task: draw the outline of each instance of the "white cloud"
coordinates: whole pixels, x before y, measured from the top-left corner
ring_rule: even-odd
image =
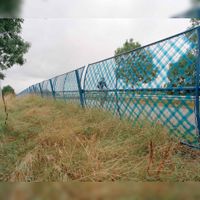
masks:
[[[110,1],[112,0],[94,1],[84,0],[85,1],[52,0],[41,2],[41,0],[27,0],[26,8],[23,14],[28,17],[35,17],[39,16],[41,18],[27,18],[24,23],[22,36],[25,40],[30,41],[32,45],[29,51],[26,55],[27,63],[21,67],[16,66],[6,72],[7,78],[3,81],[3,85],[11,84],[18,92],[30,85],[46,79],[107,57],[113,56],[114,50],[123,44],[126,39],[133,38],[144,45],[177,33],[185,30],[188,25],[188,20],[146,18],[141,19],[125,18],[84,18],[87,16],[99,16],[101,13],[103,17],[114,16],[123,16],[134,13],[146,13],[150,15],[151,6],[156,8],[155,4],[162,5],[159,12],[166,10],[170,7],[165,2],[156,0],[154,5],[150,0],[145,5],[144,0],[136,1],[123,0],[123,5],[121,0]],[[69,16],[84,17],[82,18],[55,18],[60,16],[63,17]],[[61,1],[66,6],[59,6]],[[181,3],[179,0],[174,1]],[[54,18],[47,18],[53,16]],[[183,3],[185,0],[181,0]],[[171,2],[171,0],[166,1]]]

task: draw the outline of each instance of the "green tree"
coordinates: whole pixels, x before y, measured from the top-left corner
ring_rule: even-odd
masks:
[[[200,25],[200,19],[194,18],[193,17],[190,21],[190,27],[188,28],[192,28]]]
[[[115,61],[118,66],[118,67],[116,71],[116,78],[119,79],[123,80],[123,82],[127,84],[125,85],[129,85],[133,88],[140,85],[148,83],[154,79],[157,73],[157,71],[153,63],[153,57],[150,51],[146,49],[141,49],[130,53],[126,53],[127,52],[141,47],[140,43],[136,42],[135,43],[133,39],[130,39],[125,42],[122,47],[116,49],[115,54]],[[123,53],[125,53],[126,54],[121,55],[119,55]]]
[[[9,18],[18,16],[20,12],[21,5],[23,0],[0,0],[0,9],[1,17],[3,16],[8,18],[9,16]]]
[[[30,46],[30,44],[29,43],[24,41],[20,35],[22,28],[23,19],[6,18],[2,18],[1,20],[0,18],[0,71],[2,71],[10,68],[14,66],[15,65],[23,65],[25,62],[24,55],[28,50]],[[6,117],[5,120],[5,125],[7,124],[8,116],[7,107],[5,99],[3,93],[2,98],[4,105]],[[0,79],[4,79],[5,75],[1,72],[0,73]]]
[[[133,42],[135,41],[131,38],[132,39],[126,40],[126,41],[123,45],[123,46],[116,49],[115,52],[115,56],[119,55],[120,54],[125,53],[127,52],[135,49],[141,47],[141,44],[137,42]]]
[[[5,86],[4,86],[2,90],[2,95],[4,96],[9,94],[13,94],[14,96],[15,92],[14,89],[9,85]]]
[[[0,80],[3,80],[5,77],[5,75],[0,72]]]
[[[24,41],[20,35],[22,28],[23,19],[0,19],[0,70],[5,70],[9,68],[10,68],[16,64],[19,65],[23,65],[25,62],[24,55],[28,50],[30,46],[30,44],[29,43]],[[4,75],[1,71],[0,76],[1,79],[5,78],[4,77]]]
[[[195,71],[196,61],[196,57],[191,51],[180,58],[177,62],[171,63],[170,67],[168,71],[167,76],[170,82],[167,85],[167,87],[179,87],[194,86],[195,84]]]
[[[177,62],[171,63],[167,75],[169,82],[166,86],[169,87],[185,87],[194,86],[195,84],[195,71],[197,59],[197,47],[198,41],[197,43],[198,38],[196,32],[189,32],[185,34],[185,39],[189,45],[194,46],[196,47],[194,48],[191,47],[189,51],[182,55]],[[193,28],[199,25],[200,25],[200,20],[195,18],[194,18],[190,20],[190,27],[188,28]]]

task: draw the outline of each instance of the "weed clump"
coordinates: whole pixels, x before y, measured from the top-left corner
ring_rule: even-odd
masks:
[[[178,141],[170,137],[166,129],[159,125],[151,125],[146,121],[142,121],[143,127],[138,124],[133,127],[131,122],[127,120],[121,120],[107,112],[102,111],[95,109],[82,109],[78,106],[73,104],[65,104],[64,102],[41,98],[32,96],[22,98],[12,99],[8,101],[9,119],[6,129],[1,127],[0,143],[1,147],[0,154],[0,176],[1,180],[16,181],[65,181],[73,180],[84,181],[116,181],[120,180],[147,181],[185,181],[200,180],[200,156],[199,152],[180,145]],[[3,118],[0,111],[0,123],[2,123]]]

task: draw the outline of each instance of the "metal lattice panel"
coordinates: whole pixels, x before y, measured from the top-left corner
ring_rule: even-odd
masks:
[[[46,97],[52,97],[52,92],[51,85],[49,80],[45,80],[47,81],[43,81],[41,84],[42,95]]]
[[[77,79],[78,77],[80,83],[81,81],[82,75],[84,68],[85,67],[83,67],[73,71],[69,72],[65,74],[58,76],[52,79],[51,79],[53,87],[53,90],[55,94],[55,98],[58,99],[64,99],[65,101],[79,103],[80,101],[80,96]],[[78,76],[77,78],[76,72],[77,70]]]
[[[95,107],[109,111],[121,118],[126,118],[132,121],[133,125],[137,123],[142,125],[144,121],[153,124],[161,124],[173,135],[178,137],[182,141],[186,143],[200,148],[199,140],[200,120],[199,115],[200,111],[199,106],[200,62],[200,27],[199,27],[171,37],[120,55],[91,64],[86,68],[83,67],[79,69],[53,78],[36,85],[32,86],[20,93],[20,95],[24,95],[32,93],[78,103],[86,107]]]
[[[197,143],[198,139],[196,121],[194,107],[196,84],[196,68],[198,55],[197,54],[198,50],[197,31],[191,31],[145,47],[140,48],[134,51],[89,65],[87,71],[85,79],[85,102],[87,107],[97,107],[112,111],[122,117],[129,118],[135,123],[143,123],[143,121],[148,121],[151,123],[158,123],[164,125],[173,134],[190,143]],[[98,84],[104,80],[106,87],[99,91]]]

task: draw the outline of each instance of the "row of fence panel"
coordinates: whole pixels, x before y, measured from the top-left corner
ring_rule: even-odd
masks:
[[[28,93],[40,95],[43,97],[51,97],[81,104],[84,107],[94,107],[110,111],[121,118],[126,118],[132,120],[134,124],[143,124],[147,122],[153,125],[158,124],[163,125],[171,134],[180,138],[180,140],[192,146],[200,147],[199,140],[199,126],[200,122],[199,117],[199,91],[200,59],[200,28],[195,28],[174,36],[134,50],[123,54],[100,61],[67,73],[42,82],[30,87],[22,92],[20,95],[24,95]]]

